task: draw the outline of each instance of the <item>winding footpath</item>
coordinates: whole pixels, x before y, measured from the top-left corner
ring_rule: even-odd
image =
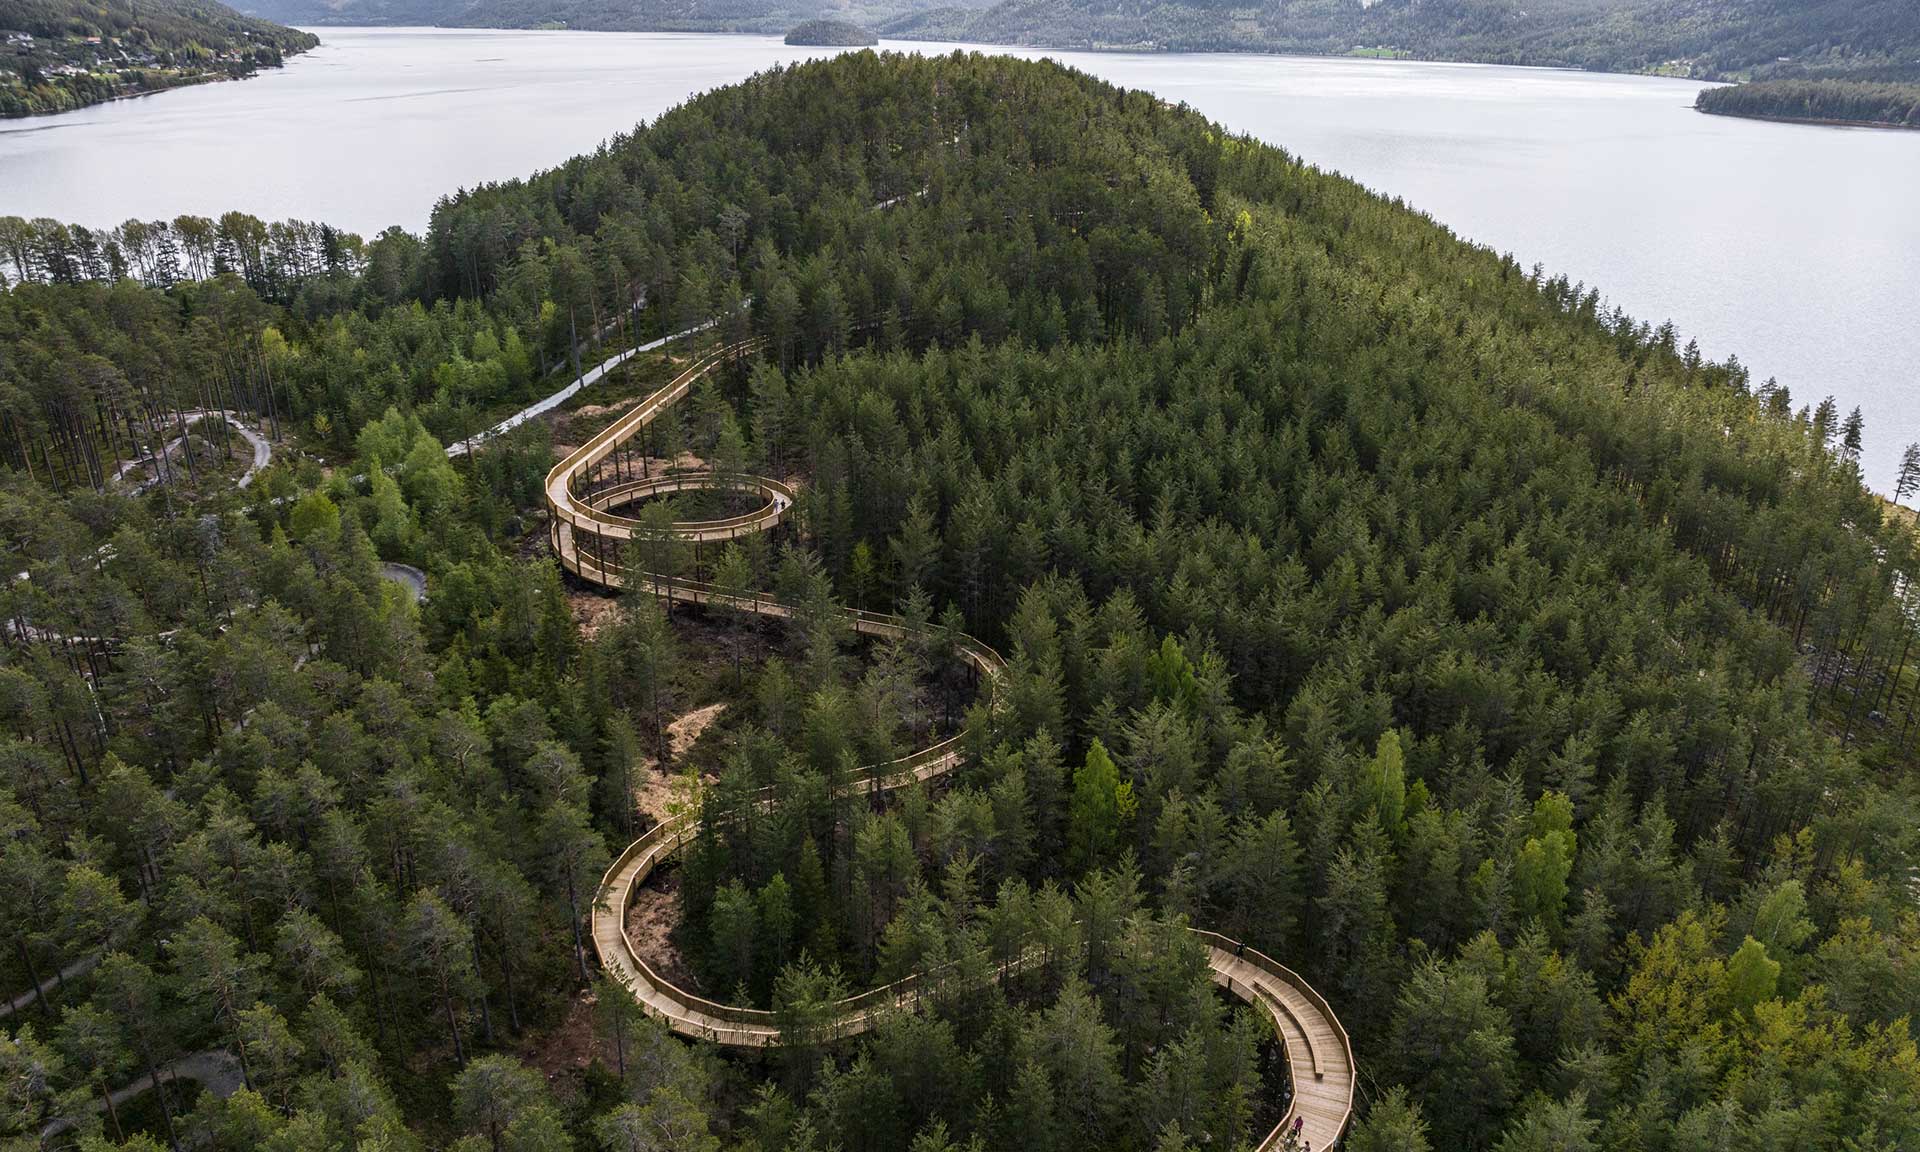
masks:
[[[63,986],[66,981],[77,979],[97,966],[102,956],[96,953],[82,957],[67,964],[54,975],[46,978],[37,986],[29,989],[0,1006],[0,1020],[4,1020]]]
[[[156,1078],[162,1085],[184,1080],[198,1082],[204,1090],[219,1098],[228,1097],[244,1085],[244,1075],[237,1059],[225,1049],[211,1049],[183,1055],[154,1070],[154,1076],[142,1075],[111,1091],[104,1098],[96,1094],[82,1106],[92,1113],[107,1111],[109,1097],[113,1109],[117,1110],[155,1087]],[[96,953],[71,962],[56,975],[0,1006],[0,1020],[18,1012],[65,981],[76,979],[96,967],[102,957]],[[38,1138],[44,1142],[75,1128],[75,1118],[69,1115],[55,1118],[41,1127]]]
[[[216,415],[226,419],[230,427],[248,443],[252,453],[251,461],[235,482],[235,487],[243,489],[272,461],[272,442],[255,430],[240,422],[236,414],[225,410],[196,410],[181,414],[179,425],[184,429]],[[69,641],[83,643],[96,639],[88,636],[69,636],[9,619],[4,626],[5,635],[30,641],[57,643]],[[183,430],[181,434],[150,455],[122,461],[110,478],[117,483],[138,467],[157,465],[160,458],[168,459],[185,444],[188,433]],[[144,493],[162,481],[157,473],[137,486],[136,493]],[[111,544],[96,549],[96,557],[111,558]],[[24,570],[15,575],[15,580],[29,580],[30,574]],[[163,638],[172,635],[173,630],[158,634]]]
[[[412,602],[417,605],[425,600],[427,592],[427,575],[420,569],[414,566],[396,562],[381,562],[380,567],[380,574],[383,578],[400,585],[405,591]]]
[[[709,322],[616,353],[584,372],[574,381],[490,427],[447,447],[446,455],[451,458],[467,455],[477,448],[523,424],[556,408],[638,354],[659,349],[672,341],[700,332],[712,326]]]
[[[155,1087],[155,1080],[167,1084],[185,1080],[199,1083],[204,1091],[223,1099],[232,1095],[244,1085],[244,1076],[238,1060],[224,1049],[212,1049],[184,1055],[155,1070],[155,1076],[142,1076],[109,1093],[113,1108],[117,1110]],[[60,1117],[41,1127],[39,1139],[45,1141],[65,1133],[76,1125],[71,1117]],[[88,1106],[93,1113],[107,1111],[107,1101],[96,1095]]]
[[[608,588],[643,589],[671,601],[715,605],[771,617],[791,617],[792,607],[759,593],[730,594],[700,581],[625,569],[624,544],[648,531],[619,510],[653,496],[697,489],[755,493],[766,501],[752,512],[719,520],[676,522],[673,536],[688,542],[720,541],[773,529],[783,521],[794,501],[792,490],[775,479],[710,473],[664,473],[635,477],[622,447],[658,415],[687,395],[696,380],[732,359],[758,352],[760,341],[746,341],[713,351],[622,415],[555,466],[546,477],[550,545],[564,567],[584,582]],[[1258,1145],[1260,1152],[1279,1149],[1294,1126],[1312,1149],[1328,1150],[1342,1137],[1352,1113],[1356,1075],[1350,1040],[1330,1006],[1309,984],[1283,965],[1222,935],[1195,929],[1206,944],[1212,981],[1267,1015],[1283,1041],[1292,1089],[1289,1111]],[[768,1011],[710,1001],[678,986],[646,963],[625,928],[632,895],[652,872],[692,840],[700,828],[697,816],[671,816],[626,848],[607,871],[592,909],[592,936],[602,966],[624,984],[647,1012],[681,1035],[725,1046],[763,1049],[783,1042],[776,1018]],[[923,974],[840,1001],[829,1020],[827,1036],[808,1036],[807,1042],[858,1035],[888,1012],[911,1008],[940,982]],[[962,737],[955,736],[894,761],[862,768],[852,782],[855,792],[869,795],[947,774],[962,765]],[[1005,662],[987,645],[962,635],[958,652],[992,691]],[[886,614],[843,608],[854,631],[883,638],[908,635],[908,621]],[[589,374],[593,380],[633,355],[629,350],[609,359]]]
[[[272,455],[272,443],[255,430],[241,422],[236,414],[225,410],[196,410],[182,414],[179,422],[182,432],[159,451],[146,457],[138,457],[122,462],[112,478],[118,481],[135,468],[156,464],[158,457],[171,458],[173,454],[184,446],[188,434],[186,429],[210,417],[217,416],[225,418],[231,428],[247,442],[252,452],[251,462],[235,483],[236,488],[247,488],[256,475],[270,463]],[[141,491],[160,481],[158,476],[150,478],[141,487]]]

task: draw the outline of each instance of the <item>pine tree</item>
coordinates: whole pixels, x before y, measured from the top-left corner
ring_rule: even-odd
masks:
[[[1431,1146],[1427,1137],[1428,1130],[1417,1102],[1411,1099],[1403,1086],[1394,1085],[1379,1099],[1371,1104],[1364,1115],[1356,1124],[1346,1143],[1351,1152],[1430,1152]]]
[[[426,982],[429,1002],[443,1014],[456,1064],[464,1065],[466,1048],[460,1025],[458,1002],[474,994],[479,980],[472,963],[473,948],[470,929],[435,892],[424,890],[416,894],[409,907],[404,929],[408,960]]]
[[[223,929],[203,917],[191,922],[168,942],[168,953],[182,984],[182,991],[214,1019],[226,1033],[238,1057],[244,1081],[252,1088],[253,1074],[242,1015],[253,1006],[260,987],[258,972],[261,957],[242,954],[237,941]]]
[[[1855,463],[1859,461],[1862,452],[1864,432],[1864,419],[1860,408],[1856,406],[1849,413],[1843,423],[1841,437],[1842,452],[1845,458]]]
[[[1563,910],[1575,854],[1576,838],[1573,828],[1573,807],[1567,796],[1547,791],[1536,801],[1525,841],[1515,862],[1513,874],[1513,890],[1516,914],[1523,919],[1537,918],[1550,927],[1557,927]]]
[[[1119,840],[1124,808],[1132,805],[1131,782],[1121,782],[1116,766],[1101,741],[1096,738],[1089,748],[1083,765],[1074,772],[1068,819],[1068,841],[1070,865],[1075,871],[1084,871],[1101,865],[1109,859]]]
[[[1911,443],[1904,450],[1896,481],[1893,501],[1897,504],[1920,491],[1920,443]]]
[[[1812,429],[1816,440],[1822,447],[1831,448],[1836,431],[1839,418],[1837,406],[1832,396],[1828,396],[1819,401],[1812,418]]]

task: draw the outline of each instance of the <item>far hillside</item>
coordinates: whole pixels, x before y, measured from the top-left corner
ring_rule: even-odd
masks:
[[[553,27],[601,31],[660,31],[782,34],[812,20],[830,20],[868,29],[933,7],[917,0],[853,0],[841,5],[819,0],[244,0],[245,10],[268,19],[303,25],[369,25],[522,28]],[[948,7],[962,14],[990,6],[992,0],[964,2]]]
[[[983,12],[933,10],[878,27],[882,35],[1065,47],[1202,51],[1225,50],[1401,57],[1726,78],[1767,75],[1920,73],[1920,6],[1903,0],[1417,0],[1274,0],[1254,5],[1195,0],[1139,5],[1110,0],[1004,0]]]
[[[246,11],[286,23],[530,28],[559,26],[588,30],[782,33],[812,19],[846,21],[890,38],[1030,45],[1055,48],[1172,51],[1243,51],[1467,61],[1734,80],[1830,75],[1873,80],[1920,79],[1920,5],[1908,0],[1266,0],[1255,4],[1219,0],[1164,0],[1146,5],[1114,0],[851,0],[843,6],[808,0],[245,0]]]

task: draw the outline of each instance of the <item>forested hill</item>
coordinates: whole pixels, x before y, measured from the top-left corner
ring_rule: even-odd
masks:
[[[1070,47],[1150,48],[1193,51],[1240,50],[1393,56],[1633,72],[1652,71],[1705,78],[1843,73],[1920,75],[1920,7],[1903,0],[1384,0],[1283,0],[1252,4],[1191,0],[1145,5],[1098,0],[1003,0],[985,12],[927,11],[881,26],[887,35]]]
[[[249,76],[260,67],[279,67],[285,56],[311,48],[319,42],[314,35],[246,16],[212,0],[0,0],[0,117],[62,111],[118,97],[211,80]]]
[[[1094,0],[988,0],[862,0],[846,6],[811,0],[249,0],[246,10],[283,22],[518,27],[559,26],[591,30],[782,31],[801,21],[823,17],[848,20],[893,37],[1059,47],[1378,55],[1723,78],[1765,76],[1850,75],[1868,79],[1920,77],[1920,7],[1907,0],[1375,0],[1171,0],[1150,4]]]
[[[869,46],[877,44],[877,39],[872,33],[855,24],[840,20],[812,20],[797,26],[786,34],[784,42],[795,45],[836,46]]]
[[[1350,1031],[1363,1095],[1351,1149],[1613,1152],[1920,1148],[1920,907],[1919,711],[1912,523],[1860,486],[1861,419],[1702,357],[1684,334],[1609,309],[1598,292],[1463,241],[1427,217],[1174,105],[1039,61],[855,53],[766,73],[706,95],[545,174],[448,196],[424,237],[195,217],[99,232],[0,219],[0,573],[0,663],[0,881],[1,1141],[65,1122],[204,1149],[1170,1152],[1243,1147],[1285,1107],[1285,1070],[1261,1015],[1214,992],[1192,924],[1215,928],[1301,973]],[[705,339],[738,355],[658,416],[636,461],[793,479],[790,532],[691,551],[654,525],[741,509],[648,507],[630,553],[639,569],[779,598],[789,624],[566,588],[549,553],[543,482],[558,437],[577,446],[699,354]],[[700,996],[767,1007],[797,1043],[733,1058],[671,1037],[593,965],[582,927],[609,859],[675,806],[710,818],[630,924],[648,954]],[[218,431],[144,491],[116,480],[217,408],[283,436],[274,464],[242,491],[223,484]],[[672,356],[639,353],[568,412],[455,461],[440,446],[575,378],[575,366],[680,331]],[[959,731],[962,764],[937,785],[862,799],[850,774]],[[927,999],[860,1038],[825,1040],[839,997],[923,972]],[[242,1070],[217,1089],[111,1103],[186,1053]],[[857,643],[840,606],[895,612],[917,625],[901,643]],[[955,665],[959,633],[1008,658],[989,696]],[[424,603],[380,576],[382,559],[427,572]]]
[[[854,0],[844,3],[821,0],[242,0],[241,9],[279,22],[304,24],[415,25],[516,28],[560,27],[601,31],[681,31],[782,33],[806,21],[829,18],[869,27],[914,12],[917,0]],[[986,6],[991,0],[964,1],[953,6],[958,13]]]

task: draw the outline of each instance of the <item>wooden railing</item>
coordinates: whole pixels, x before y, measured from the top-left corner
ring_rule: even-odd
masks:
[[[683,491],[723,491],[746,492],[765,497],[768,504],[751,512],[719,519],[675,522],[676,534],[696,535],[738,528],[758,530],[793,504],[798,496],[790,486],[772,479],[744,474],[686,473],[666,473],[652,478],[623,481],[611,486],[595,490],[584,498],[586,508],[602,514],[596,521],[611,528],[622,528],[634,536],[643,536],[648,529],[637,519],[612,515],[608,509],[660,495]]]
[[[1319,1012],[1337,1038],[1344,1068],[1351,1072],[1356,1069],[1350,1037],[1331,1006],[1315,988],[1291,969],[1258,950],[1248,947],[1218,933],[1202,929],[1192,929],[1213,947],[1245,960],[1295,991]],[[1325,1079],[1327,1054],[1321,1053],[1314,1044],[1311,1030],[1283,1000],[1273,998],[1275,1004],[1291,1018],[1306,1041],[1308,1059],[1316,1079]],[[1350,1075],[1345,1093],[1345,1115],[1351,1116],[1358,1075]],[[1282,1128],[1287,1126],[1298,1106],[1299,1094],[1296,1088],[1294,1105],[1282,1122]]]

